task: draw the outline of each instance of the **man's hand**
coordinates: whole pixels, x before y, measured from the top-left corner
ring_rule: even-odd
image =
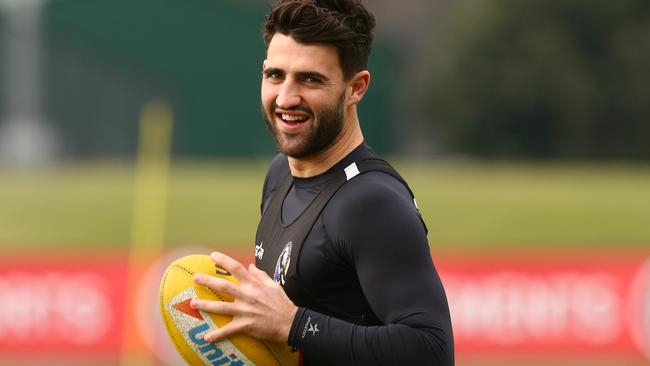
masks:
[[[211,301],[196,299],[192,300],[191,306],[195,309],[218,314],[229,315],[233,317],[232,321],[223,327],[205,335],[205,341],[210,342],[219,341],[234,334],[243,333],[264,340],[287,342],[290,329],[296,313],[297,308],[286,295],[282,287],[276,283],[264,272],[260,270],[252,263],[247,269],[237,261],[221,253],[213,252],[210,257],[218,265],[229,271],[240,282],[239,286],[220,278],[203,274],[196,274],[194,278],[195,283],[226,293],[234,297],[234,302]]]

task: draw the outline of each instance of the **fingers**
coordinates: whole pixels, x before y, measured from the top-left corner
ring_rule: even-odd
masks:
[[[203,274],[197,272],[194,276],[194,282],[199,285],[205,286],[217,291],[230,295],[235,298],[240,298],[244,297],[244,293],[240,289],[240,287],[229,281],[221,278]]]
[[[244,266],[234,259],[222,253],[218,252],[212,252],[211,255],[212,260],[217,264],[221,266],[231,273],[231,274],[241,282],[246,281],[251,279],[251,275]]]
[[[235,334],[242,333],[245,328],[245,322],[241,321],[234,320],[220,328],[206,333],[204,339],[207,343],[217,342],[229,337]]]
[[[271,281],[271,282],[275,283],[268,275],[267,273],[257,268],[254,263],[251,263],[248,268],[249,272],[256,278],[260,281],[265,282]]]
[[[194,298],[190,304],[193,309],[205,311],[206,312],[224,315],[228,315],[232,316],[237,313],[237,308],[236,304],[231,302],[217,301],[211,301],[198,299]]]

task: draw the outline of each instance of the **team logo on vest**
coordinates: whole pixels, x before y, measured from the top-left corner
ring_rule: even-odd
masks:
[[[273,280],[277,283],[283,285],[285,284],[288,271],[290,264],[290,260],[292,248],[292,243],[290,240],[285,246],[280,255],[276,264]]]
[[[264,250],[263,246],[263,242],[259,242],[261,243],[255,246],[255,257],[259,259],[260,261],[263,260]]]

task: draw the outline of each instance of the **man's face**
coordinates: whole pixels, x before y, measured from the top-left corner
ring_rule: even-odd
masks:
[[[313,156],[333,145],[338,139],[344,126],[345,114],[345,83],[336,48],[328,45],[309,45],[298,43],[288,36],[276,32],[270,43],[267,52],[267,58],[264,63],[261,93],[262,113],[280,151],[288,156],[299,159]]]

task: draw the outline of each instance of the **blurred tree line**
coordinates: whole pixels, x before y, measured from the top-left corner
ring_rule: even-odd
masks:
[[[439,142],[449,153],[465,153],[484,157],[650,159],[650,9],[650,0],[627,0],[609,1],[575,0],[554,1],[540,0],[498,0],[482,1],[464,0],[450,3],[449,15],[437,26],[440,45],[436,54],[428,99],[432,122]]]

